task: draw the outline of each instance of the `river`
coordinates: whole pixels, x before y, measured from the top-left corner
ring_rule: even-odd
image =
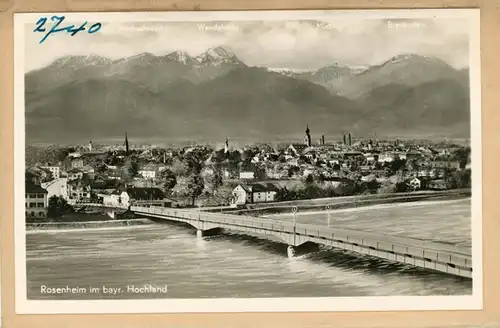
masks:
[[[248,236],[230,232],[201,239],[196,238],[194,229],[176,224],[151,223],[146,225],[73,229],[38,230],[30,231],[26,234],[28,299],[123,299],[156,298],[296,297],[379,296],[410,295],[470,295],[472,291],[472,280],[391,263],[348,252],[322,248],[313,253],[290,259],[286,256],[286,245],[253,236]],[[470,243],[470,227],[470,202],[464,201],[408,203],[403,211],[401,206],[379,205],[363,209],[336,211],[336,224],[343,223],[351,228],[356,220],[369,231],[393,226],[393,232],[410,231],[414,234],[417,230],[427,236],[439,237],[443,235],[443,229],[453,228],[454,233],[444,233],[444,239],[460,244]],[[67,286],[85,288],[87,292],[67,294],[57,294],[42,292],[42,285],[51,288]],[[150,285],[157,288],[168,286],[166,292],[131,292],[130,286],[140,287]],[[302,219],[324,221],[325,213],[302,215]],[[368,213],[396,213],[388,216],[374,218],[370,227]],[[114,294],[104,293],[103,285],[109,288],[121,288],[121,292]],[[93,293],[88,292],[91,287],[98,287]],[[412,230],[409,221],[416,225]],[[411,218],[422,217],[419,221]]]

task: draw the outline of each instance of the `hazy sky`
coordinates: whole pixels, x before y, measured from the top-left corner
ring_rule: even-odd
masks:
[[[137,23],[133,24],[115,23],[104,24],[98,33],[90,34],[82,32],[72,37],[64,33],[53,34],[42,44],[37,43],[43,35],[33,32],[34,25],[26,26],[25,35],[25,67],[27,71],[45,66],[57,58],[67,55],[81,55],[96,54],[114,59],[146,52],[161,55],[177,50],[185,51],[194,57],[211,47],[222,46],[228,47],[243,61],[248,65],[281,68],[313,69],[336,63],[359,66],[378,64],[397,54],[406,53],[415,53],[427,56],[436,56],[458,68],[468,67],[468,26],[466,20],[455,19],[395,20],[369,19],[337,19],[330,21],[219,22],[181,23],[173,22],[159,23]],[[223,28],[216,31],[206,31],[203,27],[216,25]]]

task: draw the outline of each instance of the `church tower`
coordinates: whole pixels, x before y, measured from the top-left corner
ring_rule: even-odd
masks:
[[[127,136],[127,132],[126,131],[125,138],[125,149],[127,156],[129,153],[129,144]]]
[[[225,140],[224,153],[228,153],[229,151],[229,145],[227,137],[226,138]]]
[[[93,146],[92,141],[89,141],[89,147],[88,145],[89,151],[90,152],[94,151],[93,150]]]
[[[305,144],[309,147],[311,147],[311,138],[310,131],[308,125],[307,126],[305,133],[306,133],[304,137],[304,144]]]

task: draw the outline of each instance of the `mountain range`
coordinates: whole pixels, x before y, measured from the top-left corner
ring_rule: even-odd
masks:
[[[268,141],[280,138],[300,138],[307,123],[315,134],[338,135],[347,131],[358,134],[398,135],[446,135],[452,137],[468,137],[470,121],[468,71],[456,69],[439,59],[410,54],[396,56],[379,65],[361,68],[335,64],[312,71],[287,70],[248,66],[228,49],[219,47],[209,49],[195,58],[180,50],[163,56],[147,53],[115,60],[92,55],[63,57],[40,69],[25,74],[26,132],[28,142],[53,142],[64,140],[75,142],[120,136],[126,131],[139,138],[162,137],[167,139],[218,140],[230,136],[258,141]]]

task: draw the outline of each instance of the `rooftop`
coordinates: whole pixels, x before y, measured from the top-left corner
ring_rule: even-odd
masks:
[[[163,199],[164,195],[162,191],[158,188],[127,188],[126,191],[128,194],[132,199],[141,200],[159,199]]]
[[[28,193],[48,193],[47,190],[38,185],[35,184],[30,181],[26,181],[25,188],[25,192]]]

